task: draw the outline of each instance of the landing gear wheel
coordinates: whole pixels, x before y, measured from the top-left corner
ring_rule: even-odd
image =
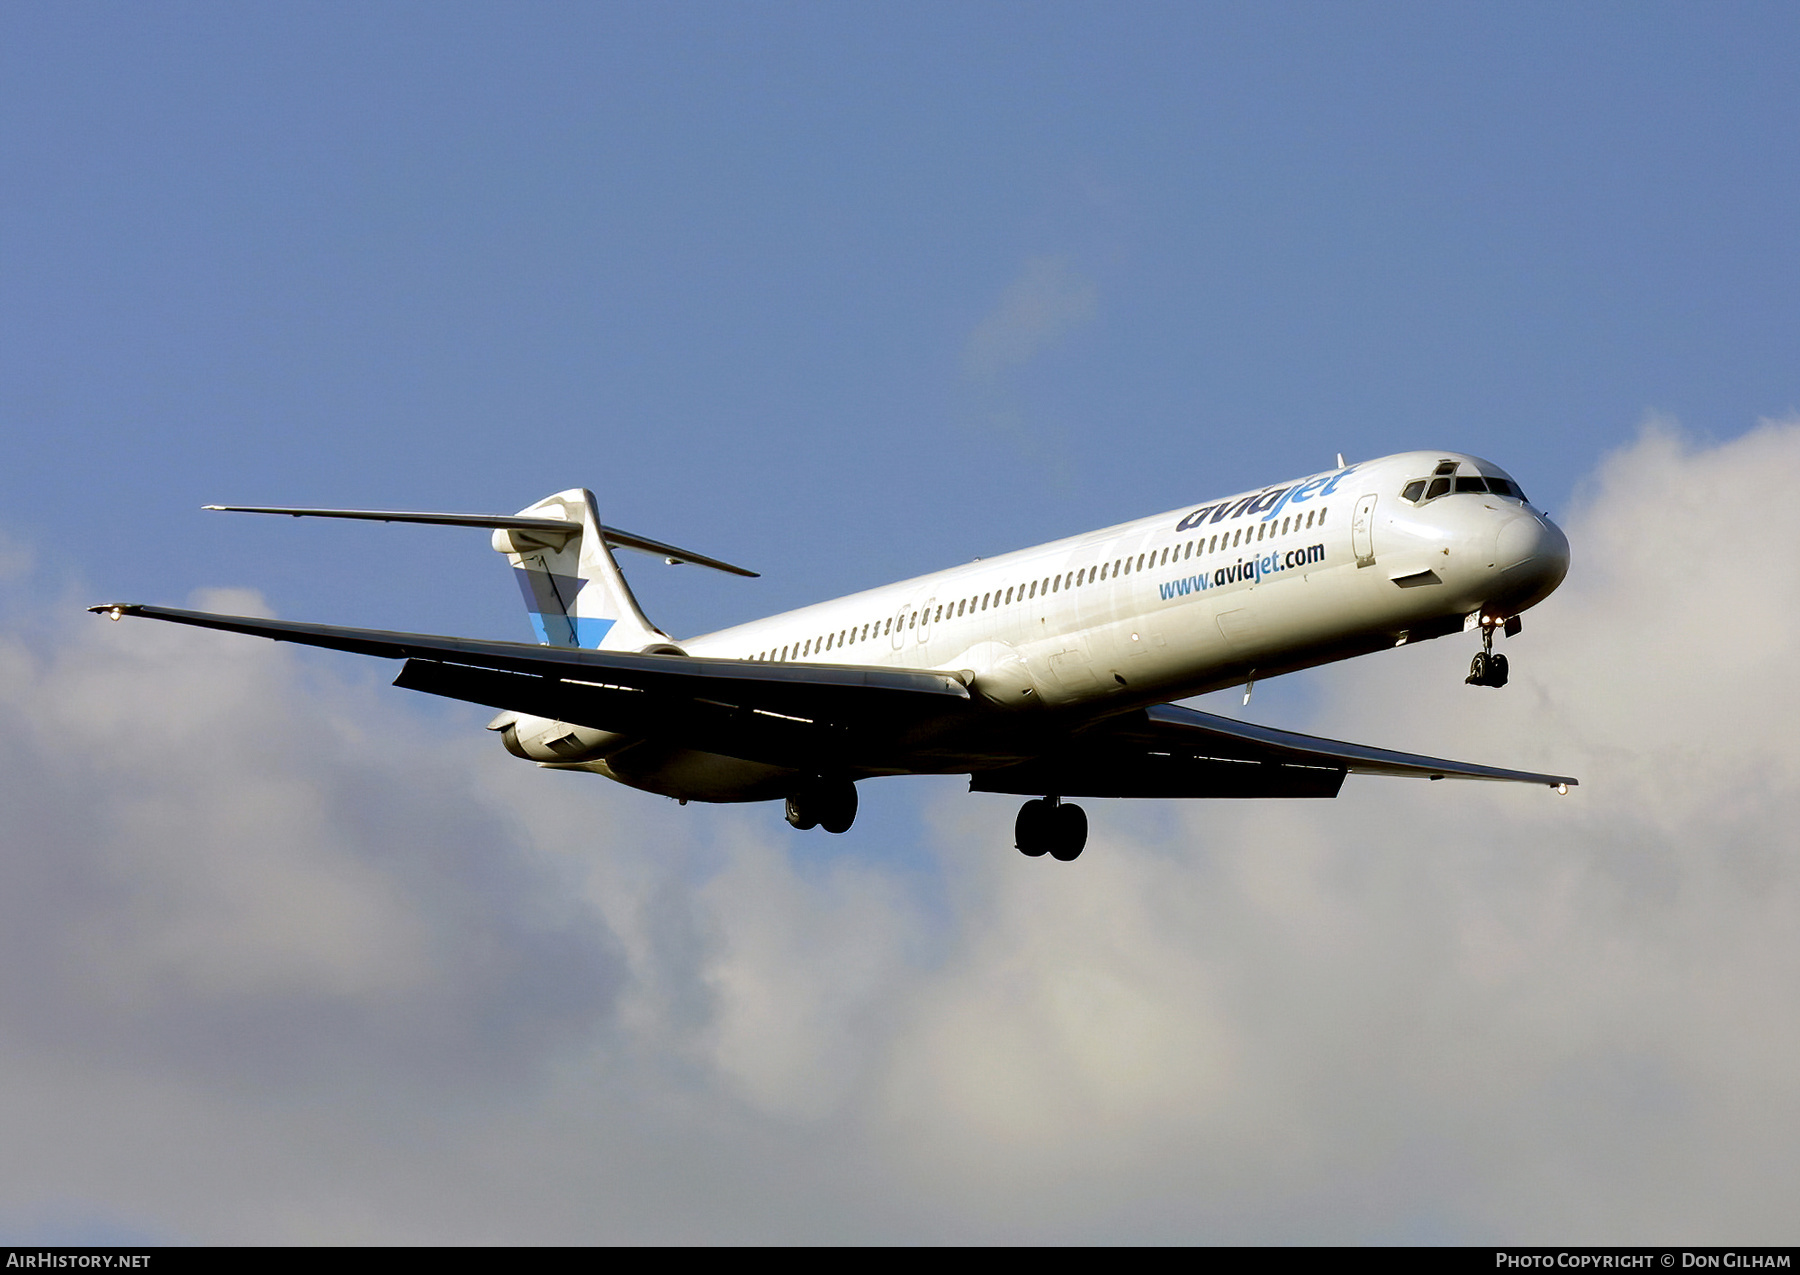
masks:
[[[1023,804],[1015,821],[1015,846],[1022,853],[1030,857],[1041,857],[1051,848],[1052,828],[1056,812],[1044,799],[1034,799]]]
[[[786,821],[795,829],[803,831],[810,830],[818,825],[818,819],[802,796],[796,795],[787,798],[785,812]]]
[[[1489,680],[1490,672],[1488,655],[1484,652],[1479,652],[1472,658],[1469,675],[1466,680],[1466,684],[1477,685],[1487,685]]]
[[[1503,654],[1493,654],[1489,659],[1487,685],[1497,688],[1506,686],[1509,675],[1507,657]]]
[[[1055,797],[1028,801],[1021,807],[1015,823],[1015,845],[1026,856],[1038,857],[1047,853],[1062,862],[1073,861],[1083,852],[1088,834],[1088,822],[1085,813],[1080,807],[1063,803]]]
[[[855,819],[858,805],[857,792],[853,783],[846,781],[830,786],[820,817],[820,824],[828,833],[841,834],[848,831]]]
[[[858,801],[854,785],[850,780],[818,778],[808,783],[787,799],[785,817],[793,828],[804,831],[819,826],[836,835],[845,832],[852,826],[857,813]]]
[[[1051,855],[1059,861],[1070,862],[1079,857],[1085,847],[1088,834],[1088,821],[1084,810],[1079,806],[1062,804],[1054,809],[1054,840],[1050,848]]]

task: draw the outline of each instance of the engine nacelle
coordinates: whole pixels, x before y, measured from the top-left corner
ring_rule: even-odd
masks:
[[[578,763],[599,760],[633,742],[633,737],[539,717],[506,714],[492,722],[489,728],[499,731],[505,749],[519,758],[541,763]]]
[[[970,670],[974,674],[968,684],[983,698],[1000,707],[1018,709],[1035,707],[1041,702],[1040,691],[1025,661],[1014,647],[1005,642],[987,641],[972,646],[949,664]]]

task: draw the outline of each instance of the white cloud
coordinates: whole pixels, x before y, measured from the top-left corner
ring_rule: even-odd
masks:
[[[1005,289],[995,308],[974,328],[964,347],[964,372],[979,380],[990,380],[1023,365],[1094,315],[1098,292],[1096,286],[1075,271],[1066,257],[1053,255],[1028,258],[1017,277]]]
[[[1800,1167],[1799,1014],[1797,640],[1800,516],[1773,488],[1800,465],[1800,422],[1780,422],[1718,447],[1695,447],[1661,425],[1605,464],[1569,525],[1576,565],[1511,645],[1514,684],[1501,693],[1462,685],[1468,638],[1394,651],[1333,670],[1314,729],[1377,743],[1581,775],[1570,797],[1511,787],[1352,780],[1336,803],[1091,804],[1096,837],[1077,865],[1025,860],[1007,848],[1011,803],[962,794],[931,807],[937,879],[921,882],[857,859],[854,842],[793,841],[773,811],[687,808],[512,762],[476,730],[453,739],[409,721],[400,693],[347,680],[360,665],[227,636],[84,618],[60,652],[0,648],[0,788],[7,812],[0,894],[0,1219],[66,1235],[67,1218],[204,1240],[1096,1239],[1791,1242]]]

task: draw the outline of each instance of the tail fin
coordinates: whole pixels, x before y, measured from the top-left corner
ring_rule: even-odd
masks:
[[[288,507],[207,505],[205,510],[493,528],[492,547],[509,556],[539,639],[546,644],[627,651],[657,650],[678,651],[667,635],[646,620],[610,553],[612,544],[663,557],[669,564],[690,563],[741,576],[756,577],[755,571],[600,523],[590,491],[573,489],[545,498],[517,515],[493,515]]]
[[[519,512],[519,517],[566,522],[568,533],[536,527],[498,527],[492,535],[493,548],[509,557],[539,641],[549,644],[597,649],[636,651],[672,645],[670,637],[647,621],[614,559],[589,490],[573,489],[550,496]]]

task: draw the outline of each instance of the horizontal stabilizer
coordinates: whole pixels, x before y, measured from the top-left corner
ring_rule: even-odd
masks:
[[[567,520],[524,516],[340,509],[207,505],[204,510],[284,515],[294,517],[320,517],[518,530],[565,535],[579,534],[580,526]],[[746,577],[759,577],[758,573],[709,556],[700,554],[616,528],[602,525],[601,533],[607,544],[660,556],[672,563],[690,563]]]

